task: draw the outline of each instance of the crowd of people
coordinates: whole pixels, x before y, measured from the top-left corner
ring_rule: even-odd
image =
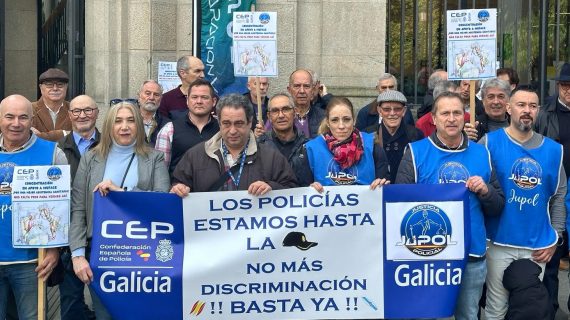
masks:
[[[167,93],[156,80],[142,82],[136,99],[113,99],[98,131],[96,125],[100,108],[90,96],[82,95],[65,102],[69,77],[60,69],[50,69],[39,76],[40,99],[33,103],[18,94],[9,96],[0,101],[0,166],[70,164],[72,177],[71,224],[69,231],[70,247],[47,250],[47,257],[37,264],[37,250],[11,247],[11,219],[2,219],[0,262],[0,319],[5,319],[14,307],[18,319],[37,319],[37,277],[59,283],[61,319],[112,319],[92,289],[93,312],[85,305],[84,290],[94,279],[89,262],[92,232],[93,193],[136,191],[171,192],[185,198],[189,193],[244,190],[257,197],[273,190],[307,186],[323,193],[329,185],[368,185],[372,190],[388,184],[417,184],[463,183],[469,192],[471,234],[468,263],[463,274],[454,319],[478,319],[482,309],[486,319],[553,319],[558,307],[558,266],[568,252],[566,230],[567,171],[570,165],[570,76],[570,64],[565,64],[556,80],[558,93],[541,104],[536,92],[520,84],[515,70],[505,68],[497,70],[497,77],[476,85],[480,94],[474,106],[469,106],[471,81],[448,81],[445,70],[436,70],[430,75],[424,103],[415,117],[394,76],[388,73],[380,75],[376,88],[379,95],[356,113],[350,99],[330,95],[313,70],[297,69],[290,75],[287,89],[268,97],[269,79],[261,77],[247,79],[249,92],[218,97],[211,83],[204,79],[204,64],[198,58],[186,55],[177,60],[177,70],[182,84]],[[516,295],[514,289],[527,282],[544,288],[535,292],[542,297]],[[11,203],[9,192],[1,192],[0,201],[9,207]],[[57,266],[62,265],[63,278],[53,280]]]

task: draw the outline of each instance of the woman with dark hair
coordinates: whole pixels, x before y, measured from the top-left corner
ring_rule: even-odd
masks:
[[[93,274],[88,261],[88,257],[92,233],[93,209],[93,193],[98,192],[105,197],[110,191],[149,191],[168,192],[170,186],[169,177],[162,153],[150,148],[145,141],[145,133],[141,115],[134,104],[124,101],[112,106],[105,117],[99,144],[82,157],[73,184],[71,216],[71,223],[69,231],[70,245],[74,270],[78,278],[87,285],[93,280]],[[97,319],[112,319],[101,303],[93,290],[89,287],[93,302],[93,306]]]
[[[362,132],[355,128],[354,108],[348,99],[336,97],[327,104],[326,115],[319,128],[319,136],[306,143],[306,151],[309,168],[312,172],[311,184],[319,193],[324,190],[323,186],[342,185],[369,185],[373,189],[388,183],[389,169],[386,155],[382,147],[374,143],[374,135]]]

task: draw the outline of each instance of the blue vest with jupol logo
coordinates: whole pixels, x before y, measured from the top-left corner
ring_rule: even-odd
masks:
[[[531,249],[538,249],[550,247],[557,242],[557,233],[550,223],[549,204],[550,198],[556,193],[559,182],[559,173],[562,162],[562,146],[545,136],[542,145],[533,149],[526,149],[509,137],[503,128],[487,134],[487,145],[500,183],[504,191],[506,203],[503,211],[500,216],[488,218],[486,222],[488,238],[496,244]]]
[[[4,152],[0,152],[0,245],[0,262],[28,262],[37,259],[37,249],[16,249],[12,247],[12,220],[11,185],[13,176],[14,166],[52,165],[56,143],[37,138],[33,144],[25,149],[20,151],[8,153]]]
[[[345,185],[369,185],[375,178],[375,166],[373,156],[373,152],[374,138],[372,134],[361,132],[364,152],[360,160],[357,164],[343,170],[340,167],[338,163],[334,160],[333,155],[326,145],[326,141],[322,135],[318,136],[306,143],[306,147],[309,164],[313,173],[314,181],[319,182],[324,186]]]
[[[491,172],[490,156],[488,151],[484,146],[468,141],[468,147],[462,150],[447,150],[437,147],[430,138],[426,138],[410,144],[415,169],[416,183],[425,184],[456,183],[464,184],[469,177],[474,176],[480,176],[487,183],[489,183]],[[476,195],[471,192],[469,193],[470,204],[471,244],[469,254],[473,256],[483,256],[486,251],[486,237],[483,213],[480,202]]]

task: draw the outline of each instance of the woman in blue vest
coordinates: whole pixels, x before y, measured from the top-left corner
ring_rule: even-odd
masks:
[[[353,107],[349,99],[334,97],[327,106],[326,113],[319,129],[319,135],[306,144],[306,151],[309,168],[313,174],[311,178],[311,184],[319,193],[324,190],[323,186],[344,185],[370,185],[371,189],[389,183],[387,179],[389,174],[387,157],[382,147],[374,142],[374,135],[362,132],[355,128],[355,119]]]
[[[129,102],[121,102],[111,107],[105,118],[99,144],[82,157],[73,184],[71,216],[71,223],[69,233],[70,243],[74,271],[79,279],[87,285],[93,280],[93,273],[90,267],[88,257],[92,234],[93,210],[93,193],[98,192],[104,196],[113,191],[150,191],[169,192],[169,177],[163,153],[150,148],[145,141],[145,133],[142,118],[136,106]],[[90,286],[94,309],[97,319],[112,319]]]

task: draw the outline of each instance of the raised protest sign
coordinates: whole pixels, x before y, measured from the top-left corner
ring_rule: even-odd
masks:
[[[277,50],[277,12],[234,12],[233,23],[233,40],[234,56],[233,54],[234,75],[244,77],[251,76],[278,77]]]
[[[447,67],[449,80],[473,80],[491,78],[496,77],[497,37],[497,9],[468,9],[466,10],[447,10]]]
[[[468,225],[468,201],[464,185],[400,185],[372,191],[366,186],[327,187],[325,193],[320,194],[310,187],[276,191],[260,197],[254,197],[242,191],[191,194],[182,201],[172,194],[122,192],[109,194],[106,198],[95,195],[95,205],[91,264],[95,276],[93,286],[113,316],[120,319],[162,318],[179,319],[358,319],[450,316],[453,312],[467,253]],[[403,301],[409,301],[406,308],[401,308]]]

